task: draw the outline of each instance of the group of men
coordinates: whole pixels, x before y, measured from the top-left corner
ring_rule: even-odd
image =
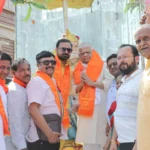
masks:
[[[138,146],[138,150],[148,150],[150,146],[149,144],[150,136],[148,130],[150,125],[149,104],[148,99],[150,95],[150,78],[149,74],[150,70],[150,25],[145,24],[141,26],[135,33],[135,40],[137,48],[135,46],[128,44],[121,45],[117,53],[110,56],[107,60],[107,66],[105,63],[97,52],[92,47],[89,43],[83,43],[79,45],[79,57],[80,59],[77,63],[74,70],[72,70],[68,61],[72,52],[72,45],[70,41],[66,39],[60,39],[56,45],[56,55],[48,51],[42,51],[36,55],[36,60],[38,69],[34,77],[31,80],[31,67],[28,61],[23,58],[18,59],[12,62],[11,57],[7,54],[3,52],[0,55],[0,149],[5,150],[59,150],[60,146],[60,140],[67,140],[68,138],[67,132],[70,126],[70,119],[69,114],[77,112],[78,119],[76,139],[76,143],[81,143],[83,146],[83,150],[117,150],[119,144],[120,150],[136,150],[136,145]],[[74,92],[78,94],[78,103],[69,108],[68,105],[72,79],[76,87]],[[61,120],[60,132],[53,130],[54,126],[49,126],[48,122],[51,117],[56,117]],[[138,50],[147,60],[147,64],[144,73],[139,68],[139,55]],[[13,79],[7,88],[5,81],[11,70]],[[109,130],[109,138],[107,141],[106,130],[106,126],[108,122]],[[120,82],[117,83],[117,78],[121,73],[123,77]],[[113,109],[112,113],[110,113],[111,109]],[[138,114],[136,113],[138,107]]]

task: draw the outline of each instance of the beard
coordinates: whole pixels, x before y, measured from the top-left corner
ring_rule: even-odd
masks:
[[[69,59],[71,57],[67,54],[61,54],[63,55],[57,57],[62,61],[65,61]]]
[[[119,68],[121,72],[125,75],[128,75],[132,73],[136,68],[136,64],[135,59],[130,65],[126,63],[124,63],[120,64]],[[122,65],[126,65],[128,67],[124,68],[121,68]]]

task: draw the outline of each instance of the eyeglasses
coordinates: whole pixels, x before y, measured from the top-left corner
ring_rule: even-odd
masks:
[[[71,48],[67,48],[63,47],[59,49],[63,52],[63,53],[67,51],[69,53],[73,52],[72,51],[72,49]]]
[[[120,59],[124,60],[130,57],[135,57],[133,56],[124,56],[120,57],[122,56],[118,57],[117,56],[117,60],[122,60]]]
[[[108,68],[111,69],[113,65],[115,68],[117,66],[117,62],[115,62],[113,63],[108,65]]]
[[[39,62],[37,63],[42,63],[43,65],[48,66],[49,64],[54,65],[56,65],[56,61],[54,60],[44,60],[46,61]]]

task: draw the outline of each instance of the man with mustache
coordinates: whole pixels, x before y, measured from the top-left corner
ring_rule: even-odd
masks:
[[[61,97],[57,88],[56,83],[53,77],[53,75],[55,68],[56,64],[55,57],[51,52],[47,51],[42,51],[36,55],[36,58],[38,70],[35,77],[31,79],[27,87],[28,103],[29,107],[29,111],[31,115],[31,118],[30,127],[27,134],[28,148],[28,150],[59,150],[60,144],[60,138],[65,139],[67,139],[66,128],[70,127],[69,126],[69,119],[67,114],[67,110],[63,106],[62,102]]]
[[[10,134],[8,123],[7,112],[7,95],[6,95],[8,92],[8,88],[5,83],[5,81],[10,72],[10,68],[12,61],[11,57],[7,54],[3,52],[0,52],[0,149],[2,150],[6,150],[5,137],[5,136],[9,136]]]
[[[11,69],[13,76],[12,82],[8,85],[9,91],[7,95],[8,99],[7,101],[8,103],[8,114],[11,136],[11,137],[6,139],[6,144],[7,150],[27,150],[26,135],[29,128],[29,124],[30,118],[28,110],[26,87],[31,77],[31,70],[29,62],[24,58],[19,58],[12,63]]]
[[[110,150],[117,150],[117,141],[119,142],[119,146],[120,150],[132,150],[135,143],[136,135],[136,119],[137,105],[139,96],[139,92],[140,82],[142,76],[142,72],[139,68],[138,70],[139,55],[137,50],[135,46],[127,44],[123,44],[125,45],[121,45],[118,51],[117,58],[118,66],[121,72],[125,75],[122,79],[122,84],[118,91],[117,92],[116,103],[117,101],[117,107],[115,111],[114,116],[115,121],[114,126],[113,137],[112,135]]]

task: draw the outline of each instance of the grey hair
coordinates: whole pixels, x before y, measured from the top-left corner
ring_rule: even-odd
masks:
[[[92,50],[93,48],[90,43],[84,42],[85,43],[81,43],[79,46],[79,50],[80,49],[88,47]]]

